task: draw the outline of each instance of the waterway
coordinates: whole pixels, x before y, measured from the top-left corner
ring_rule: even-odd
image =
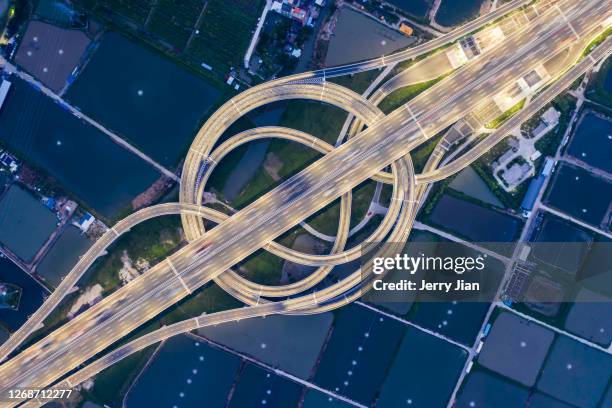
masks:
[[[175,406],[186,407],[200,407],[205,406],[218,407],[225,406],[231,388],[240,364],[240,358],[211,347],[206,343],[181,334],[165,342],[159,353],[139,378],[127,397],[127,407],[171,407]]]
[[[607,119],[592,112],[588,112],[582,118],[570,142],[567,153],[572,156],[594,167],[596,167],[612,174],[612,120]]]
[[[44,169],[64,187],[99,213],[108,218],[114,218],[119,211],[130,206],[132,199],[147,188],[159,177],[159,173],[147,163],[113,142],[110,138],[93,127],[80,120],[31,86],[13,76],[9,78],[13,84],[0,113],[0,140],[4,141],[12,149],[28,161]]]
[[[66,98],[81,109],[127,139],[163,165],[172,166],[179,161],[199,128],[220,96],[220,91],[201,78],[181,67],[159,54],[116,33],[110,32],[103,37],[98,49],[67,93]]]
[[[389,0],[388,2],[394,5],[412,15],[416,17],[422,18],[426,18],[430,8],[433,4],[433,0]]]
[[[223,189],[223,195],[226,200],[233,201],[258,171],[264,161],[270,140],[260,140],[249,144],[245,152],[229,175]]]
[[[251,406],[262,406],[278,408],[294,407],[298,405],[303,391],[302,385],[277,375],[252,363],[246,362],[240,357],[218,348],[203,340],[184,335],[179,335],[166,341],[159,352],[137,381],[127,397],[127,407],[151,407],[156,406],[189,408],[204,407],[224,407],[237,408]]]
[[[298,407],[303,388],[299,384],[278,376],[251,363],[247,363],[241,373],[232,395],[228,408],[241,408],[245,407],[258,406],[270,408],[277,408]]]
[[[35,197],[27,191],[16,185],[12,185],[0,200],[0,241],[22,260],[26,262],[32,261],[34,257],[55,229],[58,221],[54,213],[47,208]]]
[[[404,407],[408,406],[423,407],[442,407],[447,405],[468,354],[463,350],[445,341],[432,336],[415,328],[411,327],[407,329],[394,362],[380,391],[377,407]]]
[[[248,319],[221,325],[202,328],[198,330],[199,334],[213,341],[227,346],[242,353],[250,355],[267,364],[304,379],[309,378],[329,331],[333,318],[332,312],[308,316],[291,316],[275,315],[264,318]],[[291,332],[290,338],[286,335]]]
[[[9,1],[7,0],[0,0],[0,18],[4,18],[8,10],[9,6]]]
[[[457,175],[449,185],[449,187],[479,200],[485,203],[504,208],[503,204],[488,187],[487,185],[480,177],[472,167],[467,167]]]
[[[558,169],[554,177],[552,187],[548,193],[545,201],[551,206],[556,208],[574,217],[594,226],[600,226],[605,216],[612,201],[612,184],[601,178],[596,176],[583,169],[564,164],[562,164]]]
[[[76,13],[65,1],[57,0],[40,0],[35,10],[36,14],[44,19],[63,25],[67,25],[71,23]]]
[[[519,219],[488,208],[483,207],[467,201],[446,194],[440,200],[435,207],[430,216],[430,220],[437,225],[445,229],[458,234],[474,242],[512,242],[518,233],[522,223]]]
[[[334,66],[367,59],[389,54],[401,48],[407,47],[415,42],[415,38],[405,36],[398,31],[389,28],[371,18],[349,8],[342,8],[333,35],[330,41],[325,63],[326,66]],[[358,46],[347,46],[347,44],[358,44]]]
[[[322,407],[331,408],[351,408],[355,406],[329,396],[315,389],[309,389],[306,393],[303,401],[302,408],[318,408]]]
[[[62,278],[67,274],[76,263],[81,255],[85,253],[94,242],[89,239],[76,227],[72,225],[67,225],[49,251],[38,266],[36,272],[47,281],[51,285],[56,287],[60,283]]]
[[[212,176],[207,186],[207,190],[213,188],[222,192],[223,198],[232,202],[248,184],[259,172],[266,157],[270,143],[270,139],[263,139],[242,145],[225,156],[213,172]],[[281,117],[287,106],[286,101],[274,103],[250,112],[247,120],[238,121],[228,129],[222,137],[222,142],[234,135],[251,127],[278,126]]]
[[[0,282],[5,283],[10,283],[16,285],[22,289],[22,295],[17,310],[0,310],[0,324],[4,326],[12,332],[19,328],[35,310],[39,308],[48,292],[37,282],[34,279],[5,257],[0,256]]]
[[[409,320],[422,327],[424,327],[448,337],[462,344],[469,346],[473,343],[478,333],[486,315],[490,304],[485,302],[468,302],[464,301],[456,302],[419,302],[414,305],[410,315]]]
[[[405,324],[389,318],[361,306],[352,304],[344,307],[338,311],[331,336],[320,358],[320,362],[316,373],[312,381],[326,389],[334,390],[339,394],[350,398],[367,406],[371,406],[383,382],[395,355],[395,351],[400,343],[406,329]]]
[[[606,77],[604,83],[604,88],[608,93],[612,93],[612,69],[610,69],[610,65],[611,66],[609,63],[607,64],[608,68],[606,73]]]
[[[435,19],[436,22],[444,26],[449,27],[459,25],[477,17],[478,17],[480,9],[483,3],[483,0],[442,0],[440,7],[437,12]]]

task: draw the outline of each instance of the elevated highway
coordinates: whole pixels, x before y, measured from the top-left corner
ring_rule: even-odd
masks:
[[[60,390],[71,388],[134,353],[173,336],[200,328],[255,317],[259,317],[288,312],[278,302],[272,303],[243,296],[244,303],[251,305],[250,307],[201,316],[174,324],[155,331],[130,342],[107,354],[93,363],[71,375],[51,388]],[[557,95],[570,86],[575,80],[588,71],[599,61],[606,58],[612,54],[612,38],[608,40],[596,49],[591,56],[584,59],[560,78],[557,82],[532,100],[529,109],[522,111],[512,118],[488,137],[493,138],[502,138],[508,135],[509,131],[522,123],[547,104]],[[37,407],[44,405],[42,401],[32,400],[23,407]],[[457,171],[454,165],[452,169],[443,170],[439,172],[451,174]],[[427,177],[428,172],[415,177]],[[483,153],[487,151],[486,146],[481,149]],[[231,285],[223,289],[232,290]],[[349,302],[348,298],[342,300]],[[468,163],[468,159],[463,164]]]
[[[602,30],[602,24],[610,15],[610,1],[566,1],[559,2],[561,14],[547,11],[531,28],[515,35],[487,56],[455,72],[420,99],[422,105],[407,105],[385,116],[372,104],[355,94],[328,83],[300,85],[280,82],[272,88],[262,88],[263,92],[246,92],[226,104],[206,123],[189,152],[182,178],[181,202],[200,208],[202,182],[211,161],[216,140],[236,118],[271,99],[306,98],[337,103],[369,124],[368,128],[236,214],[224,220],[209,232],[205,230],[199,214],[181,208],[185,228],[190,244],[59,329],[0,366],[0,393],[16,387],[43,387],[52,383],[79,365],[102,351],[143,323],[213,279],[251,307],[193,319],[163,329],[134,341],[139,345],[198,324],[213,324],[227,318],[234,320],[264,313],[314,313],[338,307],[359,297],[368,287],[370,277],[359,270],[343,280],[324,289],[278,302],[268,302],[256,288],[241,284],[225,271],[261,247],[275,247],[274,239],[304,219],[391,164],[394,189],[392,202],[398,202],[397,215],[388,232],[388,241],[402,243],[407,240],[415,213],[417,179],[410,163],[409,152],[456,121],[476,103],[525,74],[544,58]],[[133,350],[124,346],[88,366],[92,373]],[[579,65],[582,69],[608,53],[610,45],[607,41]],[[318,259],[312,263],[323,267],[336,264],[332,254],[330,259]],[[88,371],[78,371],[68,385],[75,385]],[[283,248],[275,248],[279,254],[290,256]],[[533,103],[527,107],[533,114],[537,105]],[[548,87],[558,93],[565,88]]]
[[[440,47],[453,42],[476,30],[494,22],[505,15],[527,6],[532,0],[514,0],[492,12],[474,20],[459,28],[437,39],[407,50],[385,57],[377,58],[362,62],[286,77],[263,85],[257,88],[264,90],[280,83],[290,82],[306,82],[313,80],[316,84],[335,76],[355,73],[382,67],[395,62],[403,61],[422,56],[435,50]],[[2,361],[30,335],[41,326],[43,321],[68,293],[91,263],[85,259],[83,263],[79,262],[45,302],[43,306],[29,318],[27,322],[4,343],[0,347],[0,361]],[[110,233],[99,241],[83,258],[93,257],[92,261],[98,257],[106,247]],[[349,212],[348,195],[343,198],[342,211]],[[391,178],[387,173],[384,179],[388,184]],[[121,226],[114,226],[115,232],[120,232]],[[542,3],[550,4],[553,0],[542,0]],[[362,125],[366,117],[358,116]],[[342,231],[342,226],[338,232]],[[343,237],[339,236],[339,240]]]

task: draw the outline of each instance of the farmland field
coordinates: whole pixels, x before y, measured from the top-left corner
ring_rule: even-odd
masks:
[[[240,64],[249,42],[264,4],[264,0],[106,0],[75,0],[78,6],[106,22],[113,28],[117,27],[155,46],[165,52],[177,57],[195,68],[204,70],[200,64],[204,63],[212,67],[214,73],[224,76],[231,67]]]
[[[215,70],[225,70],[240,63],[250,41],[251,31],[255,29],[256,22],[263,5],[263,0],[209,0],[200,23],[200,33],[194,37],[187,51],[192,57],[197,58],[209,65]]]

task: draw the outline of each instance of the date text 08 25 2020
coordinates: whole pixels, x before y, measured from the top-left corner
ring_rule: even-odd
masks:
[[[73,390],[71,389],[12,389],[7,391],[7,395],[3,395],[0,399],[5,401],[10,400],[17,400],[40,399],[50,400],[59,399],[69,398]]]

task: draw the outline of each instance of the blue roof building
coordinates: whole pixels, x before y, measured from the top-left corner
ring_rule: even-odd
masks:
[[[536,200],[539,192],[544,183],[546,177],[542,173],[538,177],[532,180],[521,204],[521,208],[526,211],[530,211],[532,210]]]

